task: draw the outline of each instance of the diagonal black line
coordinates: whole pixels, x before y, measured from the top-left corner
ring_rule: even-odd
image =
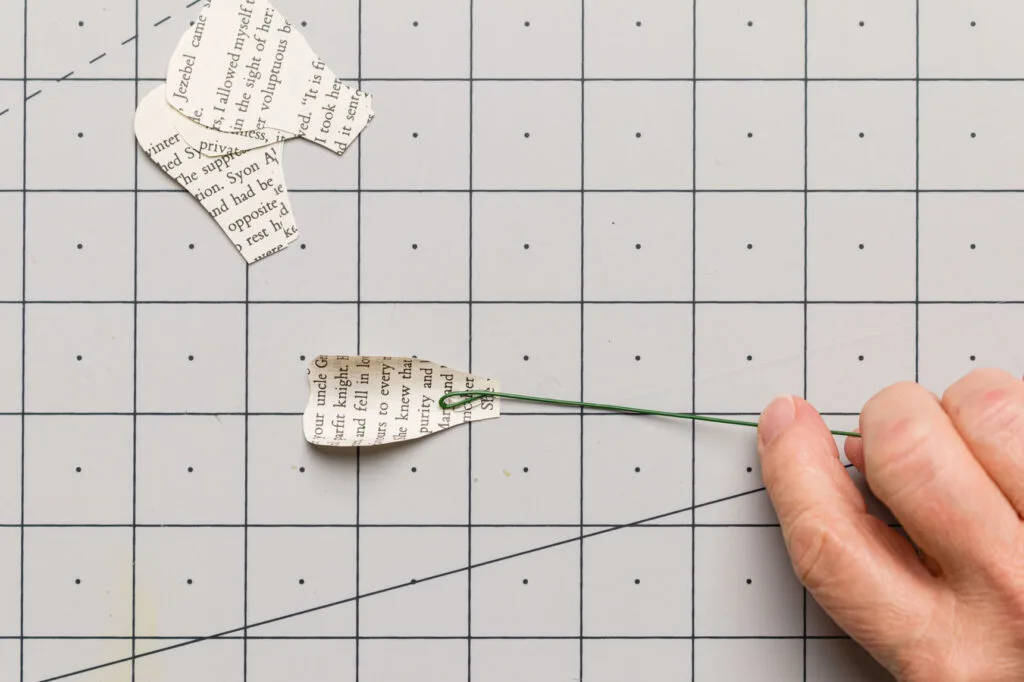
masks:
[[[164,23],[170,19],[172,19],[171,18],[170,14],[162,19],[153,24],[154,27],[158,26]]]
[[[106,56],[107,53],[104,52],[89,61],[90,64],[92,64]]]
[[[36,96],[41,93],[41,90],[37,90],[30,95],[26,96],[25,100],[27,101],[30,100]]]
[[[0,111],[0,116],[1,116],[9,112],[9,109],[5,109],[2,111]]]
[[[138,36],[134,35],[121,42],[122,46],[127,44],[132,41],[136,39],[137,37]]]
[[[65,80],[74,74],[74,70],[70,71],[56,80],[59,81],[57,82]]]
[[[648,517],[625,524],[615,525],[585,534],[577,534],[569,538],[446,571],[338,600],[202,637],[156,649],[44,679],[38,682],[53,682],[181,648],[213,639],[221,638],[248,630],[369,598],[474,570],[595,537],[626,528],[648,524],[662,519],[763,492],[767,489],[763,486],[758,488]]]

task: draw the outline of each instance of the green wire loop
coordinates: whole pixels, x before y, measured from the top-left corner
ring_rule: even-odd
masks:
[[[666,417],[741,426],[757,427],[759,423],[753,422],[686,413],[670,412],[640,408],[576,401],[572,401],[491,391],[468,390],[447,392],[439,400],[440,408],[448,410],[455,409],[488,397],[497,397],[520,401],[568,407],[586,408],[617,412]],[[851,437],[862,437],[859,433],[845,431],[831,430],[832,435]],[[455,402],[450,402],[456,398],[462,398]]]

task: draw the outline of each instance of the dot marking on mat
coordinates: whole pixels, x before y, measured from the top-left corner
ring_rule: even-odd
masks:
[[[81,584],[81,579],[76,578],[75,580],[75,584]]]
[[[300,585],[304,585],[305,582],[304,579],[300,578],[298,581],[298,582]]]
[[[77,355],[76,358],[77,361],[82,361],[83,357],[82,355]]]
[[[299,470],[300,473],[305,473],[306,470],[305,467],[300,467]]]
[[[194,243],[190,243],[188,246],[188,247],[190,250],[194,250],[195,249],[195,245]]]
[[[746,472],[748,473],[752,473],[753,470],[752,467],[748,467],[750,466],[746,467]]]
[[[750,585],[751,583],[752,585],[752,579],[748,578],[746,580],[746,584]]]
[[[77,245],[77,249],[80,250],[81,250],[85,247],[84,246],[82,243],[78,243]]]
[[[641,244],[638,243],[634,245],[636,250],[640,250],[642,248]]]
[[[746,358],[747,362],[752,361],[752,355],[747,355]]]
[[[80,466],[75,468],[77,473],[81,473],[82,469]]]

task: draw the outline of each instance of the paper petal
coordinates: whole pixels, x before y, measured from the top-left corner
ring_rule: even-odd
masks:
[[[267,0],[211,0],[204,7],[193,27],[183,35],[169,62],[167,73],[167,102],[182,114],[207,127],[226,132],[243,132],[270,129],[305,138],[339,154],[343,154],[373,117],[371,96],[344,84],[314,52],[295,26]]]
[[[249,264],[281,250],[296,239],[298,235],[283,176],[282,158],[283,144],[279,143],[256,150],[227,155],[211,159],[199,153],[198,149],[190,145],[179,131],[190,126],[199,127],[166,104],[165,87],[163,83],[145,96],[135,113],[135,132],[138,142],[157,165],[191,193],[214,219]]]
[[[315,445],[346,447],[373,446],[417,439],[464,423],[498,418],[500,414],[500,397],[488,397],[447,411],[439,406],[438,400],[448,391],[499,391],[498,382],[475,376],[422,359],[379,356],[317,356],[310,364],[308,374],[310,394],[303,418],[305,440]]]

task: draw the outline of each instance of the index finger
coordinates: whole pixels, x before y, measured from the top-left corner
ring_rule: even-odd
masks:
[[[840,626],[861,642],[890,647],[899,643],[873,640],[875,633],[899,631],[912,632],[933,597],[934,580],[908,541],[867,511],[866,503],[841,462],[834,439],[815,409],[800,398],[781,397],[771,404],[762,415],[758,440],[765,485],[777,513],[795,571],[813,596]],[[903,622],[898,628],[891,627],[892,622]]]

